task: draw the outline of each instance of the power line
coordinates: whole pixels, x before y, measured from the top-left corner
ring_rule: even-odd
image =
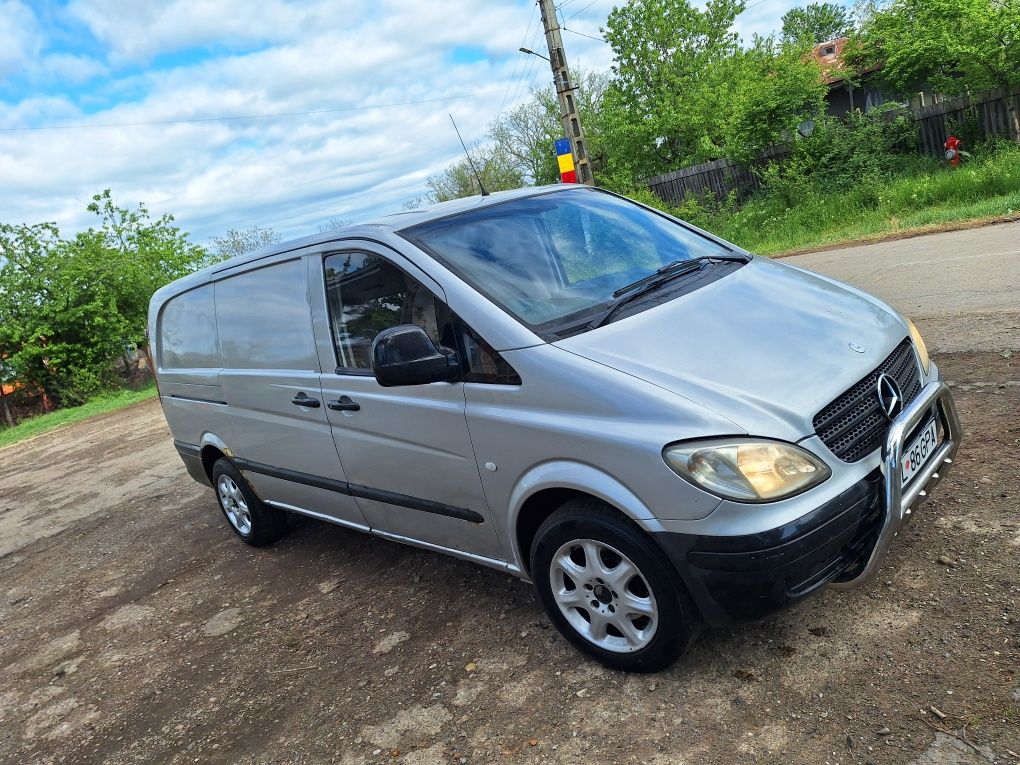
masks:
[[[604,38],[600,37],[594,36],[571,29],[565,27],[561,27],[562,30],[580,36],[593,40],[603,42],[607,42]]]
[[[533,84],[535,77],[532,73],[538,65],[538,56],[529,56],[527,64],[517,88],[515,88],[514,94],[510,102],[511,104],[516,102],[526,90],[525,88],[530,89],[531,84]],[[543,31],[541,24],[538,24],[528,46],[530,49],[534,49],[539,36]],[[525,85],[526,81],[529,84]],[[527,79],[531,77],[530,81]]]
[[[457,100],[498,93],[500,89],[490,89],[456,95],[381,104],[353,106],[301,111],[238,115],[224,115],[208,117],[113,123],[91,123],[22,127],[0,127],[0,133],[87,129],[150,126],[159,126],[245,120],[273,119],[278,118],[369,110]]]
[[[595,4],[599,0],[593,0],[579,10],[573,13],[564,20],[569,20],[582,13]]]
[[[520,63],[519,55],[515,60],[513,69],[497,113],[497,121],[502,114],[507,101],[507,97],[512,87],[517,76],[518,67]],[[521,44],[522,47],[527,44],[527,37],[536,14],[537,10],[537,5],[532,7],[532,11]]]
[[[535,63],[530,57],[522,71],[521,77],[514,90],[513,94],[508,103],[508,108],[512,108],[515,103],[520,99],[522,92],[527,87],[526,83],[533,80],[533,71],[535,67]]]

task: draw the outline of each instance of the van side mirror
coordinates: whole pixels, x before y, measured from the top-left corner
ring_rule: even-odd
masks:
[[[415,325],[401,325],[383,330],[375,338],[372,348],[372,367],[375,378],[384,387],[419,385],[458,379],[462,371],[456,352],[444,347],[437,347],[424,329]]]

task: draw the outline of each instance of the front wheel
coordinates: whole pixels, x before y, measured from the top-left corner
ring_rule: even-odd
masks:
[[[532,549],[531,570],[538,594],[553,623],[574,646],[607,666],[627,671],[654,672],[672,665],[688,648],[700,629],[701,617],[671,563],[647,536],[638,528],[599,500],[578,499],[569,501],[547,519],[538,530]]]

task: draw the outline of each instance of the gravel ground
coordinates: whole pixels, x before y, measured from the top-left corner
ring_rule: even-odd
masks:
[[[89,762],[426,763],[920,763],[947,765],[1020,762],[1020,522],[1017,450],[1020,445],[1020,358],[985,353],[941,355],[937,361],[953,382],[967,437],[954,471],[906,528],[876,583],[850,592],[827,591],[766,624],[705,633],[689,655],[671,670],[652,677],[611,672],[579,656],[549,627],[528,585],[496,572],[302,518],[279,544],[264,550],[249,549],[231,535],[209,489],[190,481],[174,451],[158,403],[150,402],[0,451],[0,761],[14,763]]]

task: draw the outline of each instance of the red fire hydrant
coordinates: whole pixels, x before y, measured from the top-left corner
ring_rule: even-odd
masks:
[[[950,162],[951,166],[956,167],[960,166],[960,158],[962,141],[954,135],[950,135],[944,144],[945,152],[945,158]]]

